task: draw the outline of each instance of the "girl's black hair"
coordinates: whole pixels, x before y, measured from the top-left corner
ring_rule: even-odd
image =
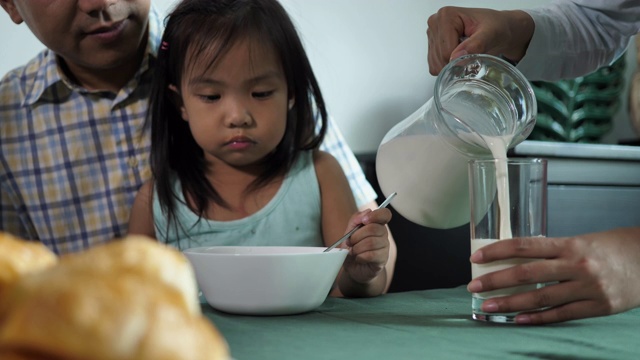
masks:
[[[272,47],[281,62],[286,80],[290,98],[295,100],[294,106],[287,114],[286,130],[282,140],[274,151],[265,158],[265,172],[252,183],[248,191],[255,189],[289,170],[297,158],[300,151],[317,149],[322,141],[326,131],[327,113],[320,89],[301,41],[293,24],[286,11],[277,0],[182,0],[167,17],[153,79],[147,125],[151,125],[151,168],[159,202],[168,221],[167,234],[172,223],[176,229],[186,224],[177,224],[176,208],[179,197],[172,188],[171,179],[175,175],[181,181],[183,197],[194,200],[194,211],[202,218],[210,201],[228,207],[217,191],[207,180],[205,175],[209,168],[203,152],[194,139],[187,122],[182,120],[179,109],[169,85],[179,88],[184,74],[201,57],[209,58],[211,66],[240,40],[247,39],[252,43]]]

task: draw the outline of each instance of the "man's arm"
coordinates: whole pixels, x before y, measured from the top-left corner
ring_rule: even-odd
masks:
[[[530,80],[544,80],[551,81],[585,75],[617,59],[627,48],[630,38],[640,31],[640,2],[624,0],[574,0],[572,1],[555,1],[547,6],[525,11],[534,19],[535,29],[525,55],[518,64],[517,68]]]

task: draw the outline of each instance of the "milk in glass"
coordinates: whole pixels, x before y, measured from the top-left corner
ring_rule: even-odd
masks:
[[[503,137],[481,136],[491,151],[494,159],[496,159],[496,187],[499,210],[499,239],[471,239],[471,253],[487,245],[499,240],[512,238],[511,221],[507,158],[507,147],[510,141],[508,136]],[[530,259],[518,258],[499,261],[483,264],[478,264],[472,263],[472,278],[496,271],[502,270],[513,266],[530,262],[536,259]],[[489,298],[497,296],[505,296],[536,289],[537,284],[519,286],[476,294],[474,296],[480,298]]]

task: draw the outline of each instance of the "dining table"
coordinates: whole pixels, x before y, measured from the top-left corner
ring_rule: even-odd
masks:
[[[471,295],[464,286],[452,288],[421,290],[392,293],[370,298],[340,298],[328,297],[321,306],[312,311],[300,314],[279,316],[253,316],[229,314],[216,310],[203,301],[202,308],[204,314],[222,334],[228,343],[233,360],[272,359],[284,360],[343,359],[549,359],[553,360],[576,359],[640,359],[640,308],[614,315],[543,325],[526,325],[487,323],[471,319]]]

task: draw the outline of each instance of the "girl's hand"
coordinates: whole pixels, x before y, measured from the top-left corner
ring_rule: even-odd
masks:
[[[523,324],[539,324],[561,322],[570,320],[614,314],[640,306],[640,228],[626,228],[574,237],[552,238],[522,238],[498,241],[480,249],[470,256],[473,263],[486,263],[498,260],[513,258],[540,258],[545,260],[532,262],[481,276],[471,281],[468,286],[469,292],[482,292],[524,284],[545,283],[555,283],[533,291],[488,300],[483,303],[482,310],[489,312],[517,312],[549,307],[546,311],[518,314],[515,322]]]
[[[350,251],[343,266],[345,272],[352,281],[362,284],[368,284],[378,277],[383,271],[388,260],[390,247],[389,236],[386,225],[391,220],[391,213],[389,209],[384,208],[375,210],[366,210],[355,214],[351,217],[346,232],[359,224],[364,225],[351,236],[343,245],[343,247],[348,247]]]

